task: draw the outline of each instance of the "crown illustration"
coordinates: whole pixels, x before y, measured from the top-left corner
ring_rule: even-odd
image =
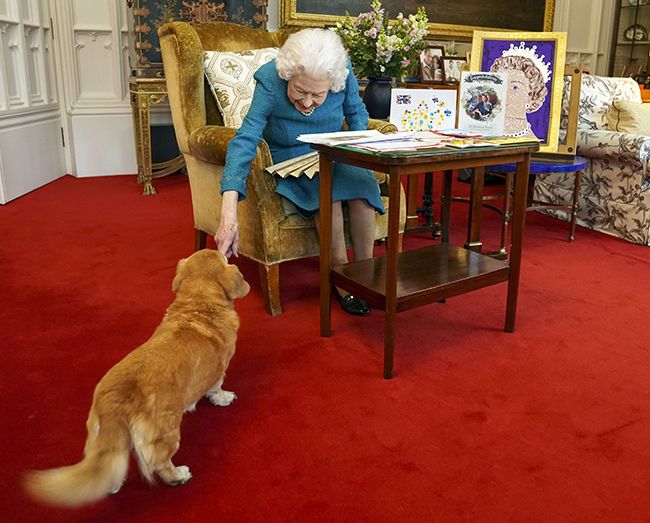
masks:
[[[538,56],[536,52],[538,46],[534,45],[531,47],[526,47],[525,42],[520,42],[519,47],[511,43],[509,49],[503,51],[502,56],[522,56],[531,60],[538,69],[542,75],[545,83],[549,81],[551,74],[550,68],[551,62],[544,63],[545,56],[543,54]]]

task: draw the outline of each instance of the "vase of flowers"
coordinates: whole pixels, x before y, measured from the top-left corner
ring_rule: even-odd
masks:
[[[426,45],[425,41],[428,19],[424,8],[420,6],[416,14],[405,16],[401,13],[389,24],[389,17],[379,0],[373,0],[371,4],[372,10],[353,18],[346,12],[345,18],[336,24],[335,31],[339,36],[350,57],[357,78],[367,77],[369,81],[365,91],[364,100],[370,116],[374,118],[384,118],[388,116],[390,107],[391,78],[403,76],[411,64],[411,58],[419,53]]]

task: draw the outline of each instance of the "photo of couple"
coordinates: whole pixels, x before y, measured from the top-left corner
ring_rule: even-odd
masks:
[[[494,108],[494,104],[490,100],[490,95],[486,93],[479,94],[470,102],[469,111],[471,117],[476,120],[484,120],[490,117]]]
[[[444,50],[442,46],[429,46],[420,53],[420,62],[421,80],[424,82],[428,82],[443,83],[445,78],[444,71],[443,58]]]

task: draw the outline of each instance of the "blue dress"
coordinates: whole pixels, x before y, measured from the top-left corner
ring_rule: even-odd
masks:
[[[341,131],[345,117],[349,130],[363,130],[367,128],[368,114],[360,97],[358,84],[349,63],[349,73],[345,88],[337,93],[328,92],[326,99],[309,117],[301,114],[290,101],[287,95],[287,82],[277,75],[275,59],[259,68],[254,77],[257,82],[251,106],[240,128],[228,146],[224,171],[221,183],[221,192],[232,190],[238,191],[240,201],[247,196],[246,181],[259,141],[263,138],[269,146],[274,164],[313,151],[309,145],[295,140],[299,134]],[[384,210],[375,176],[371,171],[344,164],[334,163],[332,182],[332,201],[361,199],[383,214]],[[319,175],[310,179],[306,176],[286,178],[276,177],[276,192],[291,201],[305,218],[313,216],[319,210]]]

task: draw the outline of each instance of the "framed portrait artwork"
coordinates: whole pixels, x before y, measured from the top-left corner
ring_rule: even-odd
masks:
[[[443,83],[444,81],[444,65],[443,63],[444,47],[439,45],[428,45],[424,50],[420,52],[419,59],[420,78],[422,82]]]
[[[471,71],[508,72],[509,82],[504,133],[509,136],[533,136],[540,139],[540,152],[557,152],[562,96],[566,48],[566,33],[556,32],[528,32],[506,33],[476,31],[474,35],[471,57]]]
[[[417,2],[398,0],[382,0],[382,5],[392,18],[401,12],[405,15],[415,13],[418,6],[423,6],[434,23],[429,23],[429,34],[434,38],[471,39],[473,30],[509,30],[532,31],[551,31],[553,26],[554,12],[556,0],[490,0],[456,0],[452,2],[444,2],[437,0],[421,0]],[[344,17],[346,11],[353,17],[370,10],[370,0],[280,0],[280,28],[293,27],[320,27],[331,26]]]
[[[445,74],[444,79],[445,83],[455,84],[459,84],[461,79],[461,73],[464,67],[467,63],[466,58],[462,57],[443,57],[444,70]]]
[[[226,21],[255,28],[266,28],[267,15],[266,10],[268,0],[201,0],[180,2],[176,0],[126,0],[127,7],[129,7],[133,16],[132,29],[129,33],[130,66],[137,77],[163,77],[162,61],[157,31],[159,26],[170,21],[184,21],[195,23]]]

